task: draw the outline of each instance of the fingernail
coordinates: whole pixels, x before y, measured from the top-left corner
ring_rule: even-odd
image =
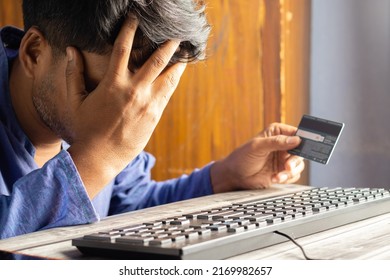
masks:
[[[282,182],[283,182],[287,181],[288,177],[288,175],[286,174],[281,174],[279,177],[279,181]]]
[[[290,160],[289,164],[290,170],[291,170],[297,166],[298,165],[298,161],[296,160]]]

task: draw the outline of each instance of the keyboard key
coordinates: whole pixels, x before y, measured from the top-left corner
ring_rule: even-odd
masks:
[[[292,215],[286,215],[282,217],[283,222],[284,221],[287,221],[292,220],[293,216],[292,218]]]
[[[205,224],[194,225],[193,228],[196,229],[200,229],[210,227],[208,226],[213,225],[211,223],[209,224],[205,223]]]
[[[193,231],[191,232],[185,232],[185,235],[187,239],[189,239],[198,238],[199,236],[198,232],[197,231]]]
[[[299,218],[303,217],[303,213],[301,212],[294,212],[294,213],[290,215],[294,218]]]
[[[158,233],[158,234],[151,235],[155,238],[153,239],[163,239],[168,237],[170,236],[166,233],[160,234],[162,233]]]
[[[308,216],[313,215],[313,211],[311,209],[309,210],[305,210],[301,213],[305,216]]]
[[[144,225],[149,226],[161,226],[162,225],[162,221],[156,221],[152,222],[148,222],[144,223]]]
[[[136,244],[140,244],[140,245],[148,243],[150,241],[154,240],[154,237],[148,236],[150,237],[145,237],[127,236],[123,236],[121,237],[116,239],[116,242],[119,243],[125,243]]]
[[[245,219],[238,219],[233,221],[237,222],[240,226],[246,225],[251,223],[250,222],[250,221]]]
[[[157,234],[164,233],[165,231],[165,229],[159,228],[158,229],[154,229],[143,232],[144,233]]]
[[[213,231],[221,232],[223,231],[227,231],[227,226],[222,224],[217,224],[219,225],[213,225],[206,228],[209,229]]]
[[[239,223],[235,221],[231,221],[229,222],[223,222],[222,224],[226,226],[228,228],[235,228],[239,226]]]
[[[182,233],[182,231],[178,230],[173,230],[171,231],[167,231],[167,234],[170,236],[174,236],[183,234]]]
[[[186,240],[186,236],[184,235],[175,235],[177,236],[172,236],[172,240],[175,242],[181,242]]]
[[[321,213],[326,211],[327,210],[326,207],[321,207],[323,206],[319,207],[313,207],[312,211],[316,213]]]
[[[229,211],[225,211],[227,212],[218,213],[214,215],[213,215],[212,219],[215,220],[222,219],[226,219],[233,218],[231,219],[238,218],[239,218],[246,215],[244,212]]]
[[[246,225],[243,227],[247,230],[257,229],[256,228],[256,224],[248,224],[250,225]]]
[[[304,210],[311,210],[313,208],[311,204],[308,204],[306,203],[301,205]]]
[[[260,221],[255,223],[257,227],[261,227],[260,228],[267,226],[268,224],[266,220],[262,221]]]
[[[228,232],[237,233],[239,233],[245,231],[245,227],[243,226],[239,226],[241,227],[230,228],[229,227]]]
[[[366,198],[365,200],[365,197],[356,197],[352,198],[352,201],[356,203],[365,202]]]
[[[336,208],[336,206],[332,204],[325,206],[327,210],[335,210]]]
[[[85,235],[84,238],[86,240],[93,240],[106,241],[110,241],[114,240],[119,237],[121,237],[121,235],[119,234],[113,234],[99,233],[95,233],[93,234]]]
[[[279,217],[276,217],[272,218],[266,219],[267,223],[270,224],[276,224],[281,222],[283,220]]]
[[[203,236],[211,234],[211,230],[209,229],[199,229],[201,230],[197,230],[198,234]]]
[[[255,222],[265,220],[268,218],[272,218],[273,216],[273,214],[259,214],[245,218],[246,219],[252,222]]]
[[[290,206],[292,207],[285,208],[285,210],[290,210],[292,211],[288,213],[292,213],[297,212],[299,211],[303,211],[304,210],[303,207],[298,207],[300,206],[294,207]]]
[[[128,231],[133,231],[140,230],[142,228],[146,228],[146,225],[142,224],[138,224],[140,225],[135,225],[124,227],[112,229],[116,231],[118,231],[116,230],[125,232]]]
[[[132,234],[132,236],[134,236],[145,237],[152,236],[152,232],[148,231],[149,232],[143,232]],[[130,234],[124,234],[127,236],[131,236]]]
[[[174,220],[169,223],[171,225],[189,226],[190,224],[190,220]]]
[[[172,243],[172,239],[170,238],[159,238],[157,239],[152,240],[148,243],[151,245],[165,245],[170,244]]]
[[[111,230],[107,231],[99,232],[101,234],[106,234],[111,235],[120,234],[120,231],[118,230]]]
[[[283,215],[287,215],[292,213],[295,211],[291,210],[282,209],[282,210],[275,211],[275,212],[279,212],[283,214]]]
[[[167,218],[169,219],[165,219],[161,222],[165,225],[168,225],[169,224],[173,221],[175,220],[172,218]]]

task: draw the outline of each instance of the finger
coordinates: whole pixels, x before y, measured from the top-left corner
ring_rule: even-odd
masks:
[[[298,174],[295,176],[284,182],[284,184],[290,184],[295,183],[301,178],[301,174],[302,173]]]
[[[301,157],[292,155],[285,161],[284,168],[287,170],[292,170],[302,163],[305,160]]]
[[[154,88],[156,89],[156,93],[161,95],[160,98],[161,98],[167,102],[168,102],[174,91],[177,87],[179,83],[180,79],[186,68],[186,63],[177,63],[164,70],[163,72],[156,80],[154,84]],[[158,98],[159,100],[158,96],[154,96]]]
[[[66,70],[66,76],[67,96],[72,108],[79,105],[86,93],[85,83],[84,78],[84,66],[81,55],[75,48],[71,47],[67,47],[66,51],[68,60]]]
[[[264,130],[263,135],[269,137],[269,136],[284,135],[291,136],[296,134],[297,128],[293,126],[288,125],[283,123],[272,123],[268,128]]]
[[[108,70],[109,75],[119,76],[128,75],[128,66],[131,52],[135,35],[138,25],[138,20],[135,16],[129,15],[125,20],[117,37],[114,44],[109,65]],[[111,76],[108,78],[110,79],[113,77]]]
[[[291,170],[285,170],[280,172],[273,176],[272,181],[275,183],[282,183],[291,182],[293,178],[294,179],[298,178],[299,179],[301,174],[303,171],[305,167],[304,161],[303,160],[298,162],[300,163]]]
[[[286,151],[281,151],[279,157],[281,160],[286,161],[291,157],[294,156]]]
[[[166,67],[179,46],[180,42],[170,40],[160,46],[151,56],[144,64],[139,70],[134,77],[134,81],[141,83],[149,84],[153,83]]]
[[[254,148],[258,150],[259,153],[268,153],[276,151],[286,151],[294,148],[299,145],[301,141],[300,137],[296,136],[276,135],[278,136],[265,137],[267,138],[259,137],[253,144]]]

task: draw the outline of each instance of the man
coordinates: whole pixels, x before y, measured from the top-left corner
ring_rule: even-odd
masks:
[[[0,60],[0,115],[1,119],[0,134],[1,173],[0,182],[0,239],[48,228],[94,222],[105,216],[209,194],[244,189],[264,188],[273,183],[289,183],[297,181],[304,168],[303,159],[284,152],[299,145],[299,137],[293,136],[296,128],[281,124],[273,124],[259,135],[234,151],[229,156],[179,178],[157,183],[150,179],[150,171],[155,159],[143,151],[185,68],[186,62],[202,59],[209,30],[202,7],[189,0],[123,0],[119,1],[95,0],[73,1],[51,0],[23,0],[25,32],[9,27],[1,29]]]

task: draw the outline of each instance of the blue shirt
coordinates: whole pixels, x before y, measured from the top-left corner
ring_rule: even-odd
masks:
[[[9,84],[9,73],[11,62],[18,54],[18,49],[23,32],[12,27],[4,27],[0,32],[0,203],[0,239],[54,227],[82,224],[96,222],[102,217],[190,198],[211,194],[212,190],[210,179],[210,165],[179,178],[160,182],[152,181],[150,172],[156,159],[144,151],[139,155],[91,201],[87,194],[76,167],[65,147],[59,154],[47,162],[42,168],[38,167],[34,160],[35,148],[19,125],[11,103]]]

